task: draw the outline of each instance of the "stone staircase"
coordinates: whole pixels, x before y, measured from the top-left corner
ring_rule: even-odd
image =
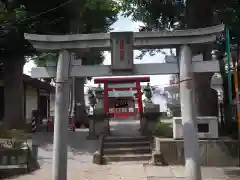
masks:
[[[149,162],[151,158],[152,154],[151,147],[151,142],[149,138],[144,136],[128,137],[108,136],[110,137],[105,137],[103,141],[103,159],[105,159],[107,163],[112,162]]]

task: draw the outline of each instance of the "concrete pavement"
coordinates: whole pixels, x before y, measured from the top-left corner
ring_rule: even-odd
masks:
[[[92,154],[98,149],[99,145],[99,144],[98,140],[86,140],[88,135],[88,129],[78,129],[74,132],[69,131],[68,134],[68,162],[69,166],[74,165],[74,166],[83,163],[92,163]],[[41,167],[43,167],[46,165],[52,164],[53,148],[53,133],[49,132],[38,132],[34,134],[33,139],[34,144],[38,145],[37,155],[38,161]]]
[[[78,166],[68,168],[68,180],[178,180],[182,180],[186,178],[184,171],[184,167],[178,166],[156,167],[150,165],[136,164],[115,164],[103,166],[100,166],[89,164],[84,163]],[[213,168],[207,167],[209,168],[202,168],[202,172],[203,180],[236,180],[240,178],[240,168]],[[12,179],[19,180],[51,180],[51,167],[47,168],[43,168],[31,174],[16,177]]]
[[[116,163],[108,165],[99,166],[92,163],[92,155],[98,148],[99,142],[95,140],[86,140],[88,133],[87,129],[79,129],[75,132],[69,132],[68,143],[68,180],[178,180],[185,179],[184,167],[178,166],[170,166],[162,167],[152,166],[148,164],[124,163]],[[53,133],[39,132],[34,135],[33,141],[39,145],[37,153],[37,156],[40,167],[40,169],[30,174],[18,176],[10,179],[15,180],[51,180],[52,159],[53,151]],[[240,168],[221,168],[206,167],[202,168],[203,180],[240,180]],[[117,135],[117,132],[124,130],[126,126],[125,125],[119,126],[118,122],[118,127],[113,125],[112,128],[114,128]],[[134,128],[136,131],[139,125],[133,125],[130,129],[128,121],[128,129],[132,134]],[[135,126],[136,128],[132,127]]]

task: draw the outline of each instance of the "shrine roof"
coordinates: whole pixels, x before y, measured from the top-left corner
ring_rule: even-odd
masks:
[[[138,81],[141,82],[150,82],[150,77],[148,76],[142,76],[140,77],[113,77],[115,78],[111,77],[98,78],[94,78],[94,83],[106,83],[104,82],[113,83],[119,83],[134,82]]]
[[[23,74],[23,81],[25,84],[34,88],[38,88],[41,89],[51,92],[55,92],[55,86],[54,86],[47,82],[44,82],[40,80],[33,78],[32,78],[29,76],[25,74]],[[2,84],[4,84],[3,77],[3,73],[0,73],[0,85],[2,81]]]

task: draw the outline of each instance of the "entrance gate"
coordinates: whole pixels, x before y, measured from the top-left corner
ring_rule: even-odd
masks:
[[[96,78],[94,79],[94,83],[103,83],[104,85],[104,112],[113,116],[114,117],[122,118],[126,118],[130,116],[135,116],[138,114],[144,113],[143,112],[142,95],[140,82],[149,82],[151,78],[147,77],[126,77],[122,78]]]
[[[114,32],[109,34],[101,33],[96,34],[66,35],[47,35],[25,34],[25,37],[36,49],[46,51],[60,51],[60,54],[57,66],[46,67],[34,68],[32,71],[32,78],[51,78],[56,77],[56,95],[55,116],[56,120],[55,124],[54,139],[53,176],[55,180],[66,179],[67,163],[67,132],[68,122],[65,120],[68,119],[68,106],[65,105],[69,102],[69,77],[85,77],[131,75],[180,74],[180,88],[181,104],[185,104],[181,108],[182,113],[184,137],[185,157],[186,169],[189,175],[189,179],[195,179],[195,174],[200,180],[200,173],[194,174],[200,171],[199,152],[198,141],[196,127],[196,117],[194,114],[193,91],[194,87],[192,80],[194,72],[219,72],[219,65],[217,60],[192,62],[192,55],[190,45],[195,44],[210,43],[215,41],[218,34],[224,30],[224,25],[209,27],[200,29],[173,31],[171,32]],[[180,52],[179,63],[150,64],[133,64],[133,49],[146,49],[169,48],[180,47]],[[100,50],[111,50],[112,60],[111,66],[81,66],[81,62],[71,58],[70,52],[74,52],[77,49],[84,49],[87,48],[97,48]]]

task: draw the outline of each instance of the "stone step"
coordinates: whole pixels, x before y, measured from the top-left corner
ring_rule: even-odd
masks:
[[[127,136],[123,136],[117,137],[119,136],[113,137],[115,136],[108,136],[110,137],[106,137],[104,141],[107,142],[134,142],[145,141],[149,141],[148,137],[144,136],[131,136],[133,137]]]
[[[150,141],[140,141],[138,142],[104,142],[103,146],[104,150],[106,148],[125,148],[140,147],[150,147]]]
[[[148,154],[132,154],[116,155],[105,155],[104,158],[106,158],[107,162],[112,162],[127,161],[150,161],[151,159],[151,155],[150,153]]]
[[[113,161],[109,162],[109,164],[113,164],[114,166],[114,164],[119,165],[134,165],[138,164],[143,165],[149,165],[151,162],[148,158],[148,160],[139,161],[141,160],[137,161]]]
[[[141,147],[135,147],[119,148],[104,148],[103,153],[104,151],[104,155],[120,154],[144,154],[151,153],[151,149],[150,146],[145,146]]]

